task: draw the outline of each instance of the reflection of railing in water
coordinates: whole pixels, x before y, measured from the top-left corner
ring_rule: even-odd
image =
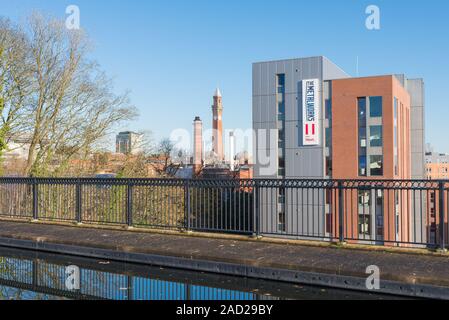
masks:
[[[106,266],[98,266],[98,270],[79,266],[80,276],[78,290],[70,290],[66,285],[67,276],[66,271],[67,264],[63,264],[35,259],[31,259],[23,257],[10,257],[6,256],[0,258],[0,296],[5,296],[3,291],[15,289],[15,295],[19,298],[35,299],[39,297],[45,299],[57,297],[63,297],[71,299],[103,299],[126,300],[247,300],[261,299],[255,293],[223,288],[212,287],[198,284],[174,281],[153,277],[115,273],[108,271]]]

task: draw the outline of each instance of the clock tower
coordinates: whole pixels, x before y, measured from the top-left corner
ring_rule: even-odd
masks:
[[[223,140],[222,131],[223,130],[222,123],[222,111],[223,113],[222,96],[220,90],[217,88],[214,95],[213,100],[212,110],[213,114],[213,122],[212,120],[213,126],[212,147],[212,151],[216,154],[219,160],[224,160],[223,144]]]

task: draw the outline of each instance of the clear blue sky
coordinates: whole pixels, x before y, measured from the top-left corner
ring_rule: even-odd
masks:
[[[449,44],[449,2],[445,0],[411,1],[402,0],[386,1],[369,0],[321,1],[274,1],[252,0],[239,1],[183,0],[162,1],[74,0],[70,1],[58,0],[0,0],[0,14],[19,22],[35,9],[65,19],[65,7],[70,4],[78,5],[81,12],[81,27],[86,30],[95,43],[94,57],[115,81],[117,91],[131,90],[132,102],[140,109],[140,119],[127,127],[133,130],[152,130],[156,138],[168,136],[172,129],[183,128],[190,130],[194,116],[199,114],[208,128],[211,122],[210,107],[215,86],[222,88],[224,107],[224,127],[229,128],[251,128],[251,63],[256,61],[319,55],[325,55],[349,73],[355,76],[356,56],[359,56],[359,76],[383,74],[404,73],[409,77],[424,77],[426,84],[426,140],[443,152],[449,152],[449,106],[447,102],[449,66],[448,60]],[[379,5],[381,12],[381,31],[370,31],[365,28],[365,8],[371,4]]]

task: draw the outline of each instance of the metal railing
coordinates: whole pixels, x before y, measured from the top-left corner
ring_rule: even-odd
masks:
[[[51,221],[61,221],[91,224],[110,224],[141,227],[229,233],[326,241],[333,241],[392,246],[437,248],[445,249],[448,245],[448,215],[449,181],[361,180],[312,180],[290,179],[276,180],[262,179],[224,180],[141,179],[54,178],[0,178],[0,217],[18,218]]]

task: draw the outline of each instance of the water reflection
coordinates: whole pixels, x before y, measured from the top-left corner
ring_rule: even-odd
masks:
[[[370,295],[339,290],[332,290],[275,282],[203,273],[124,263],[26,251],[4,248],[0,248],[0,299],[36,299],[41,300],[52,299],[94,299],[137,300],[247,300],[282,299],[383,299],[382,295]]]

